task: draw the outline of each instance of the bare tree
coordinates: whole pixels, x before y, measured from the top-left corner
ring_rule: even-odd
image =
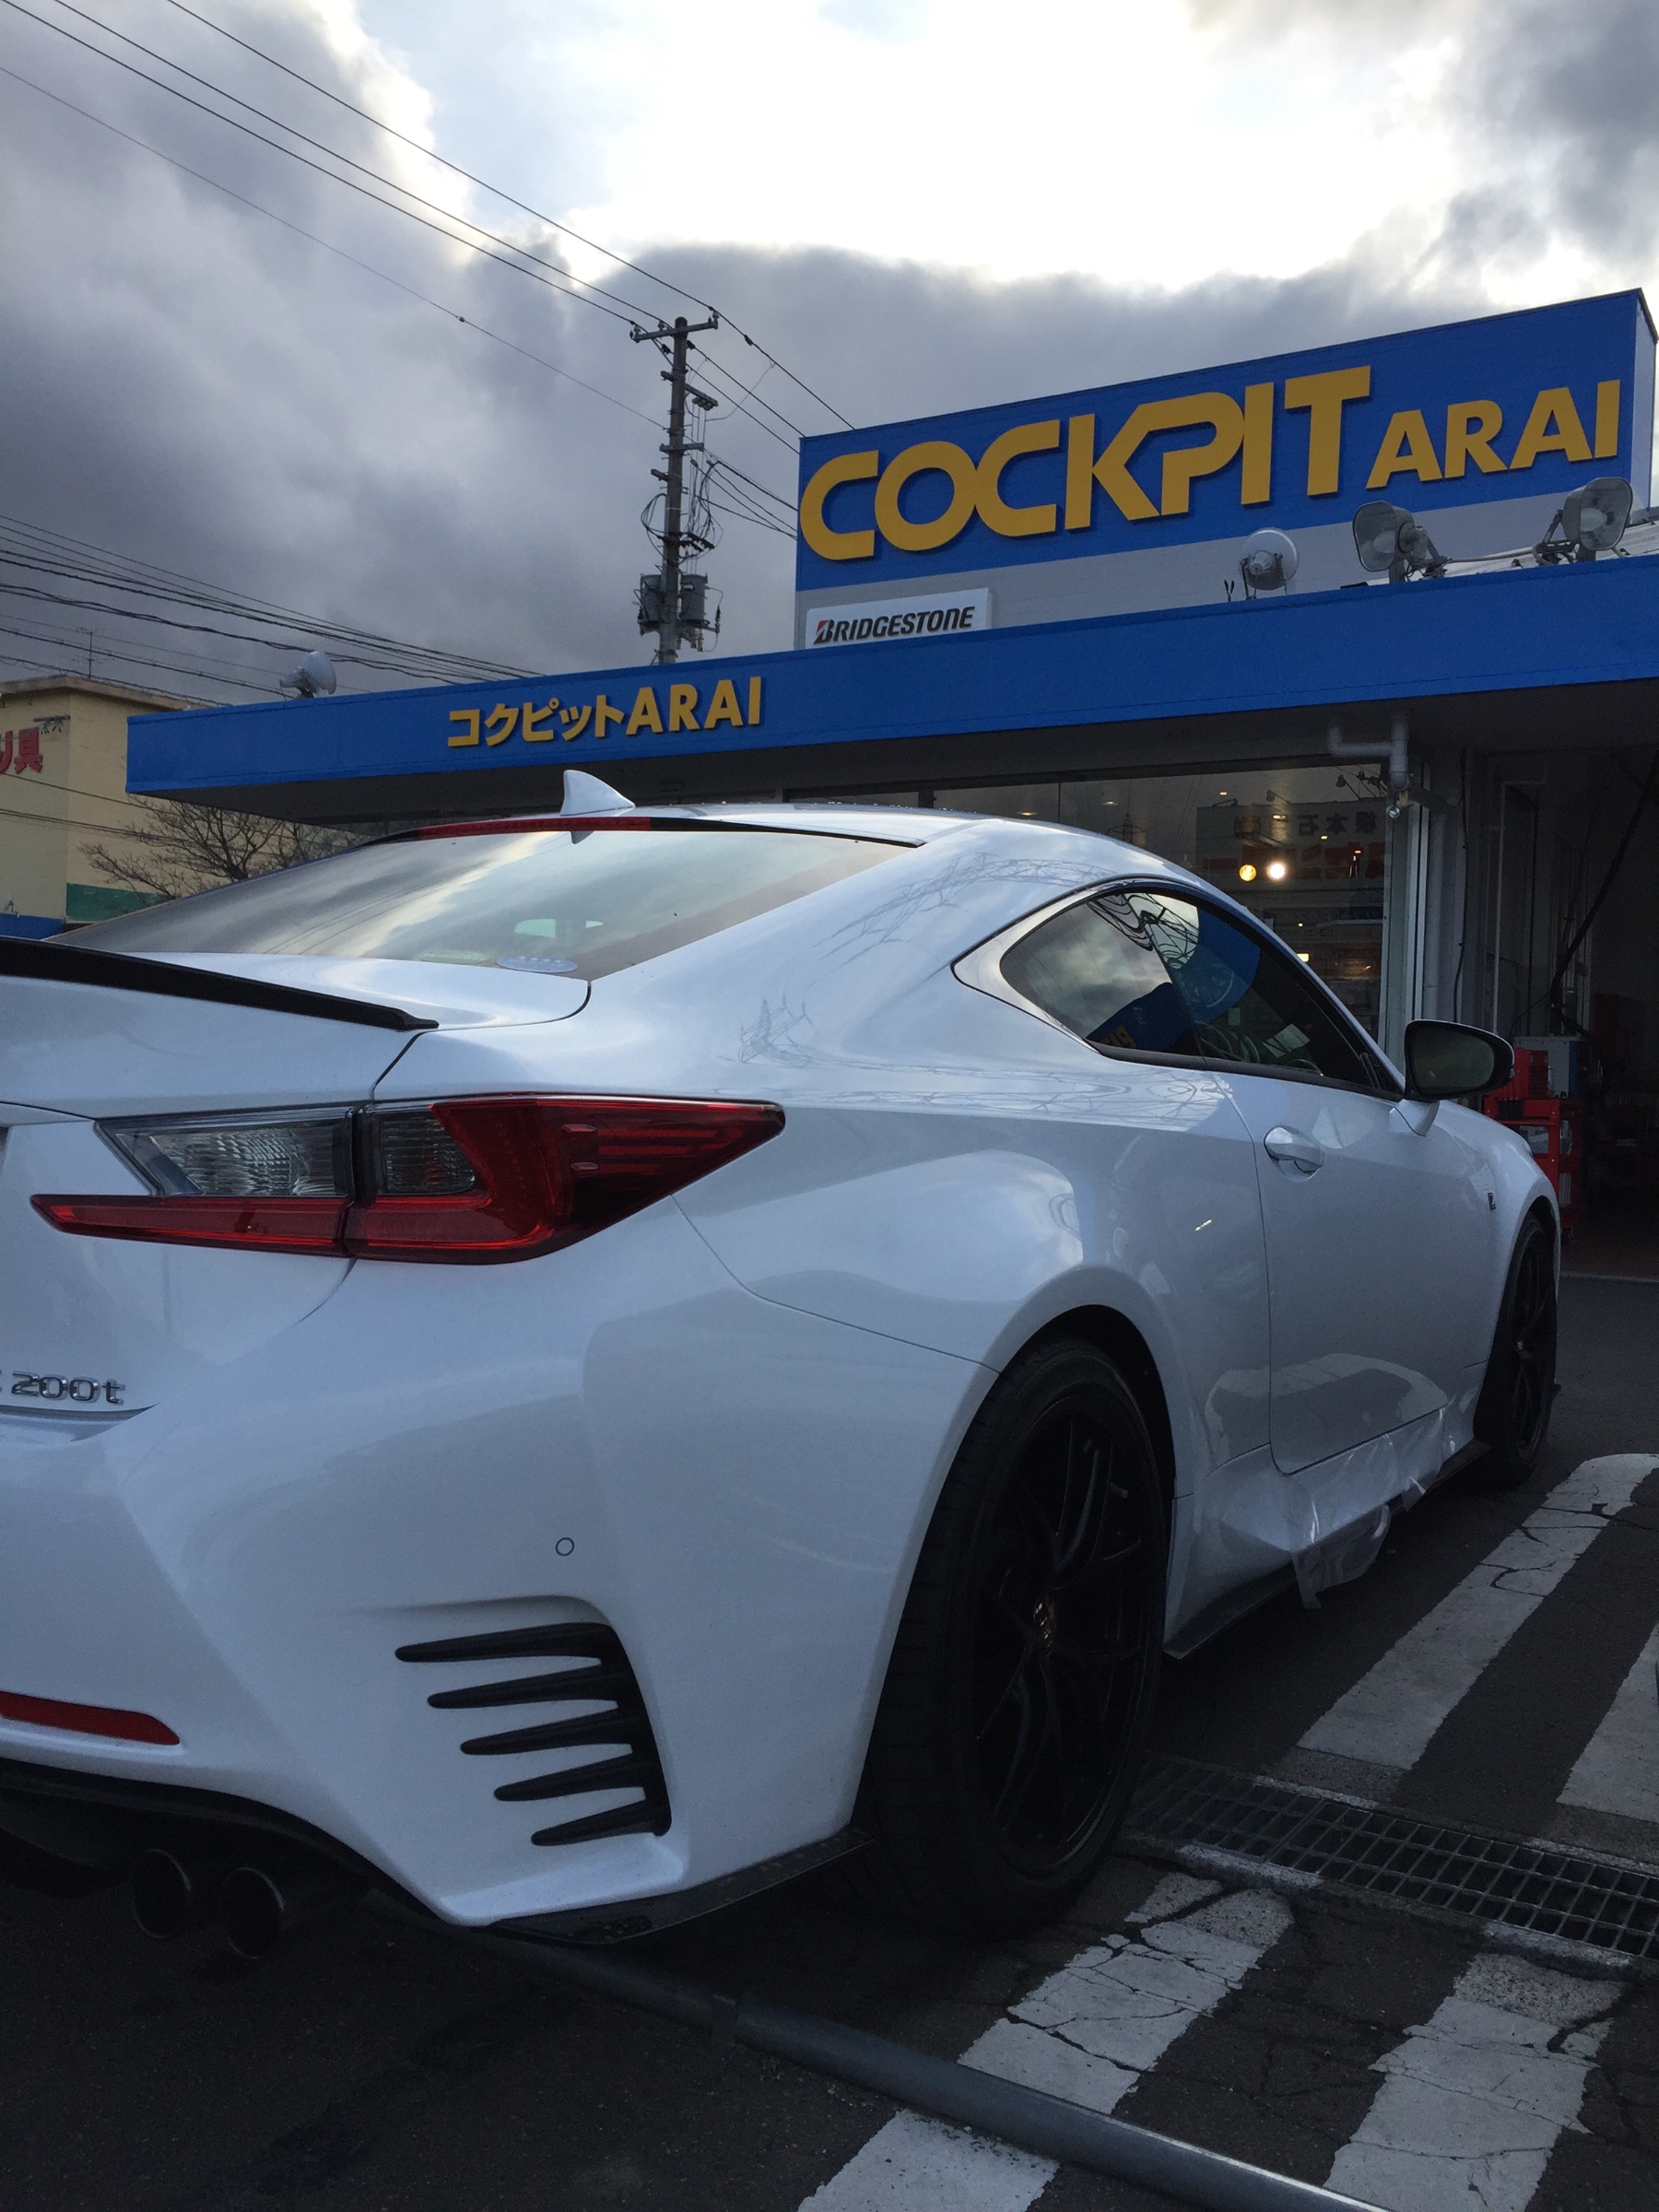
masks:
[[[135,800],[139,819],[122,831],[120,845],[92,844],[86,855],[99,873],[121,888],[159,899],[172,899],[208,888],[241,881],[341,851],[358,841],[347,833],[202,804],[168,800]]]

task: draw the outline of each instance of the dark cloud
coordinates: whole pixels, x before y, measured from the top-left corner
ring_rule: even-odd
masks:
[[[1659,15],[1650,0],[1596,0],[1595,6],[1564,8],[1548,0],[1519,0],[1519,4],[1488,7],[1467,36],[1463,67],[1456,73],[1463,113],[1505,171],[1506,195],[1543,230],[1567,233],[1609,261],[1650,257],[1659,238]]]
[[[616,320],[467,254],[47,35],[13,25],[0,59],[397,281],[385,282],[1,76],[0,171],[10,338],[0,356],[0,459],[7,513],[238,589],[434,645],[547,670],[645,658],[631,614],[632,584],[651,556],[638,522],[659,459],[660,362]],[[771,253],[713,246],[641,257],[735,316],[858,422],[874,421],[1171,370],[1432,321],[1479,309],[1479,294],[1460,267],[1409,285],[1374,253],[1286,283],[1225,278],[1175,292],[1134,291],[1068,277],[1005,284],[833,252]],[[173,11],[135,4],[122,24],[369,164],[393,159],[377,135],[205,36],[186,50]],[[793,547],[735,519],[708,565],[724,595],[726,642],[741,651],[788,639]],[[288,9],[247,1],[220,14],[249,37],[354,98],[376,93]],[[794,493],[794,453],[724,410],[709,431],[714,449],[778,492]],[[805,429],[829,428],[830,418],[725,333],[714,354]],[[100,670],[145,678],[114,660],[111,627],[95,618],[0,599],[0,619],[71,632],[94,621]],[[160,649],[202,670],[238,657],[269,682],[279,656],[182,634]],[[482,335],[480,325],[652,418],[645,421]],[[623,275],[617,286],[649,311],[680,304]],[[0,637],[0,651],[64,662],[57,650]]]

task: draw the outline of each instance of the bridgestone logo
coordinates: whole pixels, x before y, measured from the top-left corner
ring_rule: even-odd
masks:
[[[807,614],[806,641],[810,648],[964,633],[989,627],[989,592],[978,591],[923,601],[888,602],[859,608],[812,609]]]

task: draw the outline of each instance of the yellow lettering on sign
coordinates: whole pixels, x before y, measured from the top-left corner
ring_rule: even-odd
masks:
[[[1091,414],[1071,417],[1068,426],[1065,526],[1067,530],[1087,529],[1092,526],[1092,507],[1094,485],[1094,455],[1095,417]]]
[[[1462,477],[1465,472],[1465,461],[1472,459],[1481,474],[1501,473],[1505,465],[1491,448],[1490,441],[1502,430],[1502,409],[1491,400],[1451,404],[1447,410],[1444,455],[1444,474],[1447,479]]]
[[[545,709],[537,709],[531,701],[524,706],[522,735],[526,742],[535,743],[548,741],[555,734],[554,730],[541,728],[542,724],[551,722],[558,713],[559,703],[556,697],[550,699]]]
[[[1271,498],[1272,445],[1274,416],[1274,384],[1267,382],[1246,386],[1243,411],[1243,434],[1241,484],[1241,505],[1267,503]]]
[[[712,702],[703,725],[705,730],[723,724],[742,727],[742,718],[734,685],[730,679],[720,679],[716,685]]]
[[[1006,503],[1000,493],[1000,476],[1011,461],[1019,455],[1056,450],[1060,441],[1060,422],[1056,419],[1021,425],[1004,432],[988,446],[978,465],[977,510],[988,527],[1000,535],[1015,537],[1053,533],[1058,525],[1058,510],[1053,502],[1018,507]]]
[[[517,705],[510,708],[503,704],[497,704],[484,722],[487,744],[493,747],[504,742],[512,735],[518,724],[519,710]]]
[[[1093,465],[1092,476],[1129,521],[1155,520],[1158,511],[1127,469],[1128,460],[1155,426],[1146,418],[1160,403],[1146,403],[1136,407]]]
[[[653,689],[648,686],[641,686],[627,723],[626,735],[632,735],[644,727],[657,734],[663,733],[663,723]]]
[[[1155,427],[1172,429],[1208,424],[1214,432],[1207,445],[1167,451],[1162,459],[1161,512],[1164,516],[1189,512],[1191,488],[1194,477],[1214,474],[1228,465],[1241,450],[1244,433],[1244,415],[1237,401],[1223,393],[1210,393],[1160,404],[1171,411],[1169,421]]]
[[[1441,470],[1426,421],[1419,409],[1398,410],[1392,418],[1367,480],[1367,489],[1385,488],[1394,474],[1414,473],[1421,482],[1441,481]]]
[[[450,711],[449,719],[452,724],[465,725],[461,732],[452,731],[448,739],[449,747],[477,747],[479,743],[480,711],[477,710]]]
[[[1594,458],[1617,457],[1619,434],[1619,379],[1598,382],[1594,426]]]
[[[573,741],[584,732],[592,716],[593,710],[591,705],[583,705],[580,709],[573,707],[561,710],[562,735],[565,741]]]
[[[1512,472],[1529,467],[1541,453],[1559,452],[1574,463],[1587,462],[1592,454],[1570,390],[1564,386],[1539,391],[1509,465]]]
[[[607,724],[611,723],[622,724],[625,719],[623,710],[610,706],[606,694],[601,692],[596,695],[594,710],[594,734],[596,738],[605,738],[608,735]]]
[[[961,447],[945,441],[926,441],[904,450],[890,462],[878,481],[875,502],[876,522],[887,542],[906,552],[923,552],[940,548],[959,535],[974,512],[979,483],[977,468]],[[953,494],[944,512],[933,521],[918,524],[908,521],[900,511],[900,497],[906,485],[916,476],[937,471],[949,479]]]
[[[759,677],[750,677],[747,686],[747,722],[750,726],[758,726],[761,721],[762,699],[762,678]]]
[[[877,478],[880,466],[878,451],[837,455],[818,468],[803,491],[800,508],[800,532],[810,548],[825,559],[844,560],[870,558],[875,554],[875,531],[834,531],[825,519],[824,509],[829,494],[841,485]]]
[[[697,716],[698,695],[697,687],[688,684],[674,684],[669,687],[669,732],[696,731],[700,727]]]
[[[1215,473],[1237,455],[1243,438],[1244,418],[1239,403],[1227,394],[1214,392],[1138,404],[1096,464],[1093,475],[1126,518],[1133,521],[1153,519],[1159,512],[1128,470],[1128,464],[1147,437],[1159,432],[1208,424],[1215,434],[1206,445],[1171,450],[1163,455],[1161,489],[1163,515],[1187,513],[1193,477]]]
[[[1342,409],[1350,401],[1369,397],[1371,387],[1371,367],[1358,366],[1287,379],[1283,400],[1287,410],[1307,408],[1310,412],[1307,493],[1312,496],[1335,494],[1339,487],[1341,445]]]

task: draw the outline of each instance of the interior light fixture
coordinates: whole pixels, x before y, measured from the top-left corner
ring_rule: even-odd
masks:
[[[1369,573],[1386,574],[1391,582],[1404,582],[1414,573],[1434,578],[1444,573],[1446,563],[1423,525],[1408,512],[1385,500],[1366,502],[1354,514],[1352,525],[1359,562]]]
[[[1630,482],[1606,476],[1569,493],[1535,552],[1544,565],[1594,559],[1598,553],[1618,548],[1632,514],[1633,492]],[[1554,535],[1559,527],[1560,540]]]

